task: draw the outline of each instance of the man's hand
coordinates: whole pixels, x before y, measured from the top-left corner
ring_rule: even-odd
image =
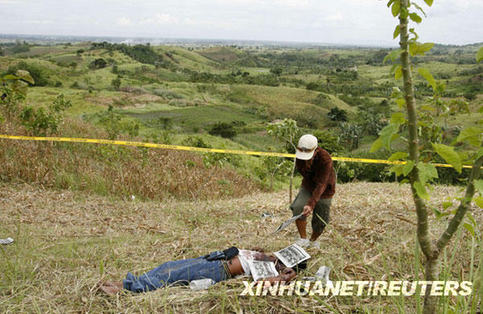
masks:
[[[313,209],[313,208],[307,205],[305,205],[303,209],[303,213],[302,211],[303,216],[308,217],[311,213],[312,215]]]

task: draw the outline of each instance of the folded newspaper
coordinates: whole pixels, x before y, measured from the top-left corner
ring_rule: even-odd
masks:
[[[292,267],[310,258],[311,256],[301,247],[296,244],[293,244],[279,251],[273,253],[286,267]]]
[[[252,276],[255,281],[266,278],[275,277],[279,275],[278,271],[276,270],[275,265],[273,262],[263,261],[258,261],[254,260],[249,262],[250,271]]]
[[[303,216],[303,214],[299,214],[299,215],[294,216],[289,219],[281,224],[274,232],[275,233],[276,233],[284,229],[293,222]]]

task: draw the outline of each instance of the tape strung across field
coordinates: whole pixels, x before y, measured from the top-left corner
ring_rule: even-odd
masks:
[[[295,158],[295,154],[272,152],[263,152],[225,149],[192,147],[186,146],[161,144],[141,142],[99,139],[79,138],[55,137],[38,137],[24,136],[4,135],[0,134],[0,139],[5,139],[29,141],[44,141],[61,142],[84,143],[90,143],[127,146],[153,148],[157,148],[174,150],[191,151],[206,153],[219,153],[245,155],[260,156],[283,157]],[[335,161],[364,163],[385,164],[404,164],[407,162],[401,161],[393,161],[377,159],[355,158],[334,156],[331,158]],[[443,164],[435,163],[434,166],[451,168],[452,166],[448,164]],[[465,168],[471,168],[471,166],[462,166]]]

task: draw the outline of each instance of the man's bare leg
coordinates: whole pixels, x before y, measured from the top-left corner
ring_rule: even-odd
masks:
[[[310,241],[316,241],[318,237],[323,233],[321,232],[313,232],[311,236]]]
[[[306,230],[307,221],[306,220],[302,220],[298,219],[295,221],[300,237],[304,239],[308,238],[307,237]]]

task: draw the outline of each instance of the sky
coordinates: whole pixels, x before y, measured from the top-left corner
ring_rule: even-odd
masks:
[[[397,45],[397,41],[392,39],[392,34],[397,22],[386,5],[387,0],[0,0],[0,34],[69,35],[137,37],[213,39],[252,40],[367,45]],[[445,44],[465,44],[483,41],[483,0],[434,0],[433,6],[429,8],[422,0],[416,0],[428,15],[416,28],[422,42],[430,41]]]

